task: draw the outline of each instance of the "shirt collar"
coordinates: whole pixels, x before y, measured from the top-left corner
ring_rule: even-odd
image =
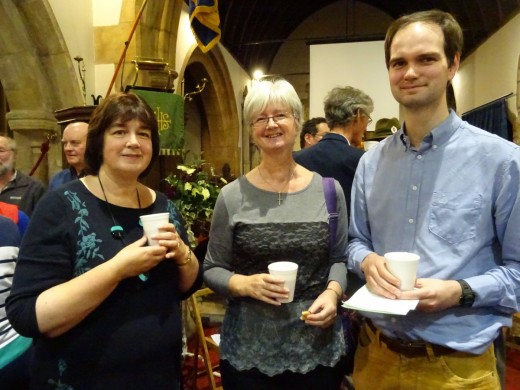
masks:
[[[451,137],[460,126],[462,121],[452,109],[450,109],[450,114],[445,120],[427,134],[424,138],[419,149],[429,148],[433,146],[438,147],[447,143]],[[404,123],[402,129],[399,130],[399,136],[406,149],[410,148],[410,141],[405,132],[406,127],[406,123]]]

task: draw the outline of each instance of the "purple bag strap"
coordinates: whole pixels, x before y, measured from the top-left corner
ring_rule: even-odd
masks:
[[[336,236],[338,219],[337,206],[337,198],[335,185],[334,178],[330,177],[324,177],[322,178],[325,200],[327,209],[329,216],[329,224],[330,246],[330,250],[332,251],[335,242]]]

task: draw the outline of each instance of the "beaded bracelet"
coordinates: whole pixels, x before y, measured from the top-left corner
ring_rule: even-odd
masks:
[[[192,252],[190,247],[188,247],[188,252],[187,259],[182,263],[177,263],[177,266],[181,267],[184,266],[188,265],[191,261],[192,257]]]

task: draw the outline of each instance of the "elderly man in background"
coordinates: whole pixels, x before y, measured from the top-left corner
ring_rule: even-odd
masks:
[[[350,216],[350,196],[353,179],[359,161],[364,151],[354,146],[360,144],[367,127],[371,120],[370,115],[373,110],[373,100],[361,90],[348,86],[340,88],[334,88],[329,92],[324,101],[324,112],[330,129],[330,133],[325,134],[321,140],[311,148],[305,149],[295,154],[295,161],[308,169],[316,172],[325,177],[332,177],[339,181],[342,187],[347,205],[347,209]]]
[[[25,213],[30,216],[38,201],[43,195],[45,191],[44,185],[40,182],[30,177],[15,169],[16,155],[16,142],[11,138],[0,135],[0,201],[16,205]]]
[[[62,139],[62,143],[63,149],[69,168],[63,170],[55,174],[52,178],[49,185],[49,190],[53,190],[66,183],[84,176],[84,167],[85,169],[84,157],[86,146],[86,141],[88,130],[88,124],[84,122],[73,122],[66,126],[63,132]]]

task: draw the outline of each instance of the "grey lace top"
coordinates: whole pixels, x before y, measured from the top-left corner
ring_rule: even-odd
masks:
[[[278,206],[278,194],[254,187],[244,176],[224,187],[219,196],[212,221],[208,250],[204,265],[206,284],[217,292],[228,297],[228,304],[221,332],[221,358],[229,361],[232,366],[239,370],[255,368],[270,376],[287,371],[306,373],[320,365],[333,367],[345,352],[345,347],[340,316],[332,327],[323,329],[307,325],[300,318],[302,311],[307,310],[331,279],[340,282],[344,291],[346,286],[345,248],[347,243],[347,217],[343,192],[336,181],[339,219],[337,236],[331,254],[329,248],[328,212],[326,208],[321,176],[316,173],[308,187],[296,193],[285,194],[282,203]],[[284,260],[299,263],[294,301],[277,307],[251,298],[231,298],[227,289],[229,279],[234,273],[248,275],[268,272],[268,264]]]

